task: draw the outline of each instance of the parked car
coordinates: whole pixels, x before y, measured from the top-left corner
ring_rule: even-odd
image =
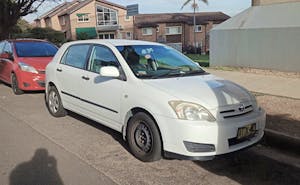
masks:
[[[47,65],[52,59],[58,49],[55,45],[46,41],[34,39],[17,39],[15,40],[8,40],[0,42],[0,80],[11,85],[13,92],[18,95],[23,93],[23,91],[45,90],[45,69]]]
[[[214,76],[206,72],[198,65],[177,51],[165,45],[150,42],[122,40],[87,40],[67,43],[62,46],[46,69],[46,102],[49,112],[56,117],[66,116],[66,110],[70,110],[89,118],[120,132],[127,141],[132,154],[142,161],[153,161],[158,160],[162,157],[196,160],[209,160],[215,156],[239,150],[257,143],[263,137],[266,117],[265,111],[259,107],[254,96],[244,88],[232,82]]]

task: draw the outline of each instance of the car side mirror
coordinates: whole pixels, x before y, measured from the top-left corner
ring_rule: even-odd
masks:
[[[11,60],[13,61],[14,60],[12,54],[5,52],[1,54],[0,57],[1,58]]]
[[[120,73],[117,67],[113,66],[103,66],[105,67],[101,67],[100,70],[100,76],[107,77],[111,77],[116,78],[120,76]]]

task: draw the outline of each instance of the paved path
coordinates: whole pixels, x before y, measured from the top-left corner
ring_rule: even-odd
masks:
[[[236,71],[228,71],[208,69],[206,68],[205,70],[217,76],[230,80],[239,84],[251,91],[256,92],[274,95],[295,98],[300,99],[300,78],[286,78],[284,77],[267,75],[257,74],[248,73]]]
[[[0,108],[0,128],[1,132],[0,137],[0,160],[1,158],[0,167],[0,184],[7,185],[22,185],[20,184],[45,185],[82,184],[116,184],[109,178],[74,155],[39,133],[21,120],[14,117],[8,112],[1,107]]]

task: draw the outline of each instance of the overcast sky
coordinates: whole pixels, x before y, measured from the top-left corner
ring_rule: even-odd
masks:
[[[188,5],[182,10],[180,9],[185,0],[108,0],[108,1],[122,5],[126,6],[127,5],[139,3],[139,9],[140,13],[159,13],[182,12],[192,12],[192,9],[190,5]],[[214,11],[220,11],[225,13],[231,16],[233,16],[250,7],[251,5],[251,0],[209,0],[209,4],[207,5],[201,2],[198,2],[199,6],[199,10],[197,10],[201,12]],[[37,13],[31,14],[26,16],[25,19],[31,23],[34,19],[58,5],[58,3],[45,2],[39,9]],[[64,0],[60,0],[59,3],[65,2]]]

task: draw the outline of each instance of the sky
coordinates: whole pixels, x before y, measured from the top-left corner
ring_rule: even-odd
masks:
[[[139,4],[139,13],[174,13],[193,12],[190,4],[185,7],[181,10],[181,5],[187,0],[108,0],[108,1],[119,4],[125,6],[133,4]],[[230,16],[233,16],[243,11],[251,6],[251,0],[209,0],[208,6],[202,2],[198,0],[199,9],[198,10],[199,12],[220,11]],[[27,21],[31,22],[39,16],[55,7],[60,3],[64,2],[64,0],[61,0],[57,2],[47,2],[42,5],[38,10],[38,12],[28,15],[24,17]]]

